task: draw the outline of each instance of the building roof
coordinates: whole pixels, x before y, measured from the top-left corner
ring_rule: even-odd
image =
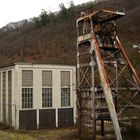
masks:
[[[20,62],[16,62],[14,63],[10,63],[2,65],[0,65],[0,68],[4,68],[13,66],[18,65],[46,65],[59,66],[64,66],[77,67],[75,65],[71,65],[67,64],[69,65],[61,64],[54,64],[40,63],[34,63]]]
[[[79,22],[83,22],[84,19],[90,18],[94,18],[94,23],[96,20],[96,23],[100,23],[108,21],[115,20],[123,16],[125,16],[124,10],[123,12],[116,11],[108,10],[103,9],[105,10],[100,10],[94,11],[91,13],[86,14],[78,19],[77,22],[78,23]]]

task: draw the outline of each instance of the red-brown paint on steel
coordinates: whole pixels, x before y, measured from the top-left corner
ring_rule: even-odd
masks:
[[[118,46],[120,49],[122,53],[130,68],[133,74],[139,85],[140,87],[140,80],[133,66],[126,53],[118,37],[117,36],[117,40]]]
[[[103,60],[102,60],[99,48],[99,44],[95,35],[93,35],[93,38],[95,42],[95,49],[97,50],[97,54],[100,62],[102,71],[105,79],[106,85],[107,83],[108,89],[110,87],[106,73],[104,66]]]
[[[104,65],[104,63],[101,56],[100,52],[100,48],[99,43],[97,39],[95,34],[93,34],[93,39],[95,42],[95,46],[94,44],[95,49],[96,59],[98,67],[100,78],[102,78],[101,81],[102,86],[104,93],[108,108],[110,114],[110,118],[111,118],[114,129],[114,132],[116,136],[116,140],[122,140],[122,138],[119,125],[116,112],[115,109],[114,102],[113,104],[113,99],[110,87],[107,76]]]

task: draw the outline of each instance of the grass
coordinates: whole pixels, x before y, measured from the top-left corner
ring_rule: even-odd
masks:
[[[79,140],[78,137],[78,131],[77,129],[73,127],[69,128],[54,129],[40,130],[33,130],[35,131],[29,130],[17,130],[6,128],[0,127],[0,140]],[[103,138],[100,134],[100,132],[97,126],[97,140],[115,140],[115,137],[112,131],[110,124],[106,124],[105,126],[106,130],[107,131],[105,136]],[[131,134],[126,134],[124,135],[123,136],[123,140],[131,140],[134,138],[129,135]],[[139,140],[139,136],[137,136],[133,139],[135,140]]]
[[[23,134],[16,133],[5,131],[0,131],[0,140],[35,140],[35,139],[27,135]]]
[[[43,130],[27,131],[20,131],[5,129],[0,130],[0,140],[78,140],[77,135],[76,137],[77,133],[77,130],[74,128],[66,128],[64,129],[57,129],[49,130],[51,129],[47,130]]]

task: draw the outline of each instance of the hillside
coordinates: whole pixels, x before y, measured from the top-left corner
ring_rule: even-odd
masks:
[[[92,2],[76,6],[72,3],[70,3],[70,6],[67,10],[63,4],[60,5],[60,11],[56,13],[47,13],[43,10],[39,18],[34,18],[33,20],[34,22],[27,23],[20,27],[13,29],[5,31],[0,30],[0,64],[3,64],[13,62],[24,62],[47,63],[71,64],[76,64],[76,31],[75,22],[80,12],[92,6],[96,7],[106,7],[104,8],[113,7],[125,8],[127,15],[121,19],[117,22],[118,26],[118,32],[127,52],[129,55],[136,69],[139,70],[140,66],[139,59],[140,61],[140,56],[137,51],[132,48],[132,45],[140,43],[140,39],[139,38],[140,34],[139,29],[140,31],[140,15],[139,13],[140,9],[140,5],[139,0],[127,1],[129,0],[104,0],[103,4],[97,3],[96,5]],[[45,20],[41,21],[42,24],[40,26],[40,21],[41,15]]]

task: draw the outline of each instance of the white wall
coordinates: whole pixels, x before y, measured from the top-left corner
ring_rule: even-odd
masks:
[[[12,71],[12,125],[14,126],[15,121],[14,117],[15,111],[14,113],[15,109],[14,104],[14,99],[13,101],[14,97],[14,94],[13,96],[14,92],[14,88],[15,89],[13,85],[14,85],[14,81],[13,78],[14,80],[13,76],[14,77],[13,73],[14,69],[14,66],[10,66],[10,67],[1,68],[0,70],[1,76],[1,80],[0,78],[1,82],[0,88],[1,86],[0,91],[0,98],[1,102],[0,107],[0,122],[3,122],[3,92],[2,94],[3,89],[2,85],[3,79],[3,72],[6,72],[6,123],[8,123],[8,71]]]
[[[76,120],[76,92],[74,88],[75,88],[76,82],[76,70],[74,66],[53,65],[36,65],[28,64],[30,65],[23,64],[25,65],[19,64],[17,64],[15,68],[14,75],[15,73],[15,97],[14,99],[16,103],[16,110],[17,108],[16,117],[16,128],[20,127],[19,126],[19,119],[18,121],[19,115],[19,110],[26,110],[37,109],[37,125],[39,125],[39,119],[38,110],[41,109],[42,109],[42,70],[52,70],[52,93],[53,97],[52,101],[53,103],[51,109],[54,108],[56,109],[56,127],[58,126],[57,109],[60,108],[61,108],[61,91],[60,76],[61,71],[70,71],[71,87],[71,96],[70,94],[71,100],[71,106],[69,106],[74,108],[74,123]],[[33,108],[26,109],[22,109],[22,70],[33,70]],[[47,109],[49,109],[48,107]]]
[[[36,109],[37,111],[37,125],[39,125],[39,109],[42,109],[42,70],[51,70],[52,72],[52,94],[53,96],[52,101],[53,103],[51,109],[53,108],[56,109],[56,128],[58,125],[58,120],[57,116],[58,108],[61,108],[61,71],[70,71],[70,76],[71,82],[70,80],[71,85],[70,90],[71,88],[71,96],[70,94],[71,99],[71,103],[69,107],[73,107],[74,109],[74,122],[76,122],[76,76],[76,69],[74,66],[54,65],[40,65],[34,64],[36,65],[28,64],[16,64],[10,67],[0,68],[1,76],[1,87],[0,91],[1,96],[0,101],[1,99],[0,112],[0,120],[2,123],[3,119],[2,114],[3,116],[2,107],[2,77],[3,72],[6,72],[6,113],[7,123],[8,121],[8,105],[7,107],[8,101],[8,71],[11,70],[12,70],[12,126],[16,128],[17,130],[19,127],[19,110],[27,110]],[[33,70],[33,108],[26,109],[22,109],[22,70]]]

